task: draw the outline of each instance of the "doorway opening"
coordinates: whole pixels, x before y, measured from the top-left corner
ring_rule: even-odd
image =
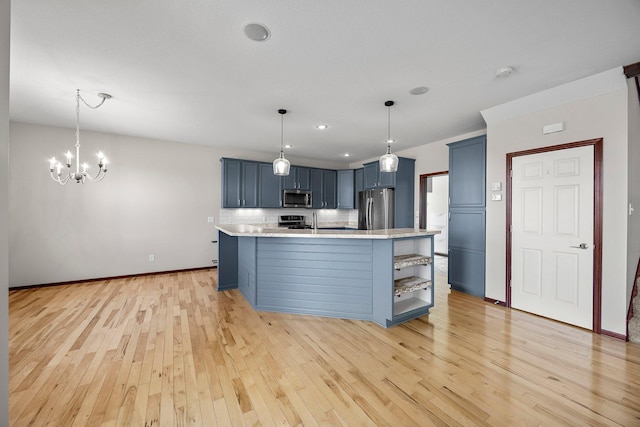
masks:
[[[448,171],[420,175],[420,192],[419,225],[420,229],[437,230],[441,233],[434,235],[434,257],[433,261],[434,273],[436,280],[440,277],[446,284],[448,271],[448,247],[449,181]]]

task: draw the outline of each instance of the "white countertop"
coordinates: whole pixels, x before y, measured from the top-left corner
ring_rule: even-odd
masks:
[[[280,237],[325,238],[379,239],[388,239],[412,237],[429,236],[439,234],[441,230],[430,230],[411,228],[401,228],[381,230],[357,230],[349,229],[345,230],[323,229],[314,230],[312,229],[290,229],[274,226],[247,225],[245,224],[227,224],[216,226],[219,231],[231,236],[248,237]]]

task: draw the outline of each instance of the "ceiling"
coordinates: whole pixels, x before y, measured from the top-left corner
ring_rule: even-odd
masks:
[[[347,163],[382,155],[387,133],[387,99],[397,102],[391,109],[391,136],[397,140],[395,151],[486,128],[480,110],[590,75],[640,61],[640,0],[568,0],[558,1],[500,0],[471,1],[453,0],[323,0],[188,0],[21,0],[12,2],[10,106],[10,120],[75,128],[75,91],[78,87],[88,103],[98,103],[97,92],[105,92],[114,96],[98,110],[81,109],[81,129],[206,145],[278,153],[281,126],[278,108],[290,110],[284,118],[284,142],[295,145],[284,154]],[[269,27],[271,38],[259,43],[244,36],[243,26],[256,21]],[[507,65],[515,69],[507,78],[496,78],[496,69]],[[408,91],[421,85],[431,88],[425,95],[411,95]],[[314,128],[319,122],[330,126],[324,132]],[[353,154],[350,160],[340,157],[345,152]]]

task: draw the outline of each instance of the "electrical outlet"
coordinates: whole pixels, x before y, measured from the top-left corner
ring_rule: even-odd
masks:
[[[210,223],[214,223],[215,221],[215,217],[208,217],[207,222]]]
[[[149,261],[155,261],[155,257],[154,254],[150,254],[149,257]]]

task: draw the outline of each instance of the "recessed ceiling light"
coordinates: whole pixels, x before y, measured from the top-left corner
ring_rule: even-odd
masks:
[[[421,87],[416,87],[410,90],[410,94],[415,95],[422,95],[426,93],[430,90],[428,87],[424,86],[419,86]]]
[[[315,126],[317,128],[315,129],[324,130],[328,128],[328,125],[324,124],[319,124]]]
[[[349,157],[352,155],[349,153],[343,153],[342,156],[345,157]]]
[[[246,36],[250,39],[256,41],[263,41],[267,40],[270,36],[270,32],[268,28],[262,24],[256,23],[250,23],[244,26],[243,30]]]
[[[284,148],[290,149],[293,148],[293,145],[291,144],[286,144],[285,143]]]
[[[509,76],[514,70],[513,68],[509,66],[504,66],[506,67],[501,67],[496,70],[495,75],[498,78],[503,78]]]

